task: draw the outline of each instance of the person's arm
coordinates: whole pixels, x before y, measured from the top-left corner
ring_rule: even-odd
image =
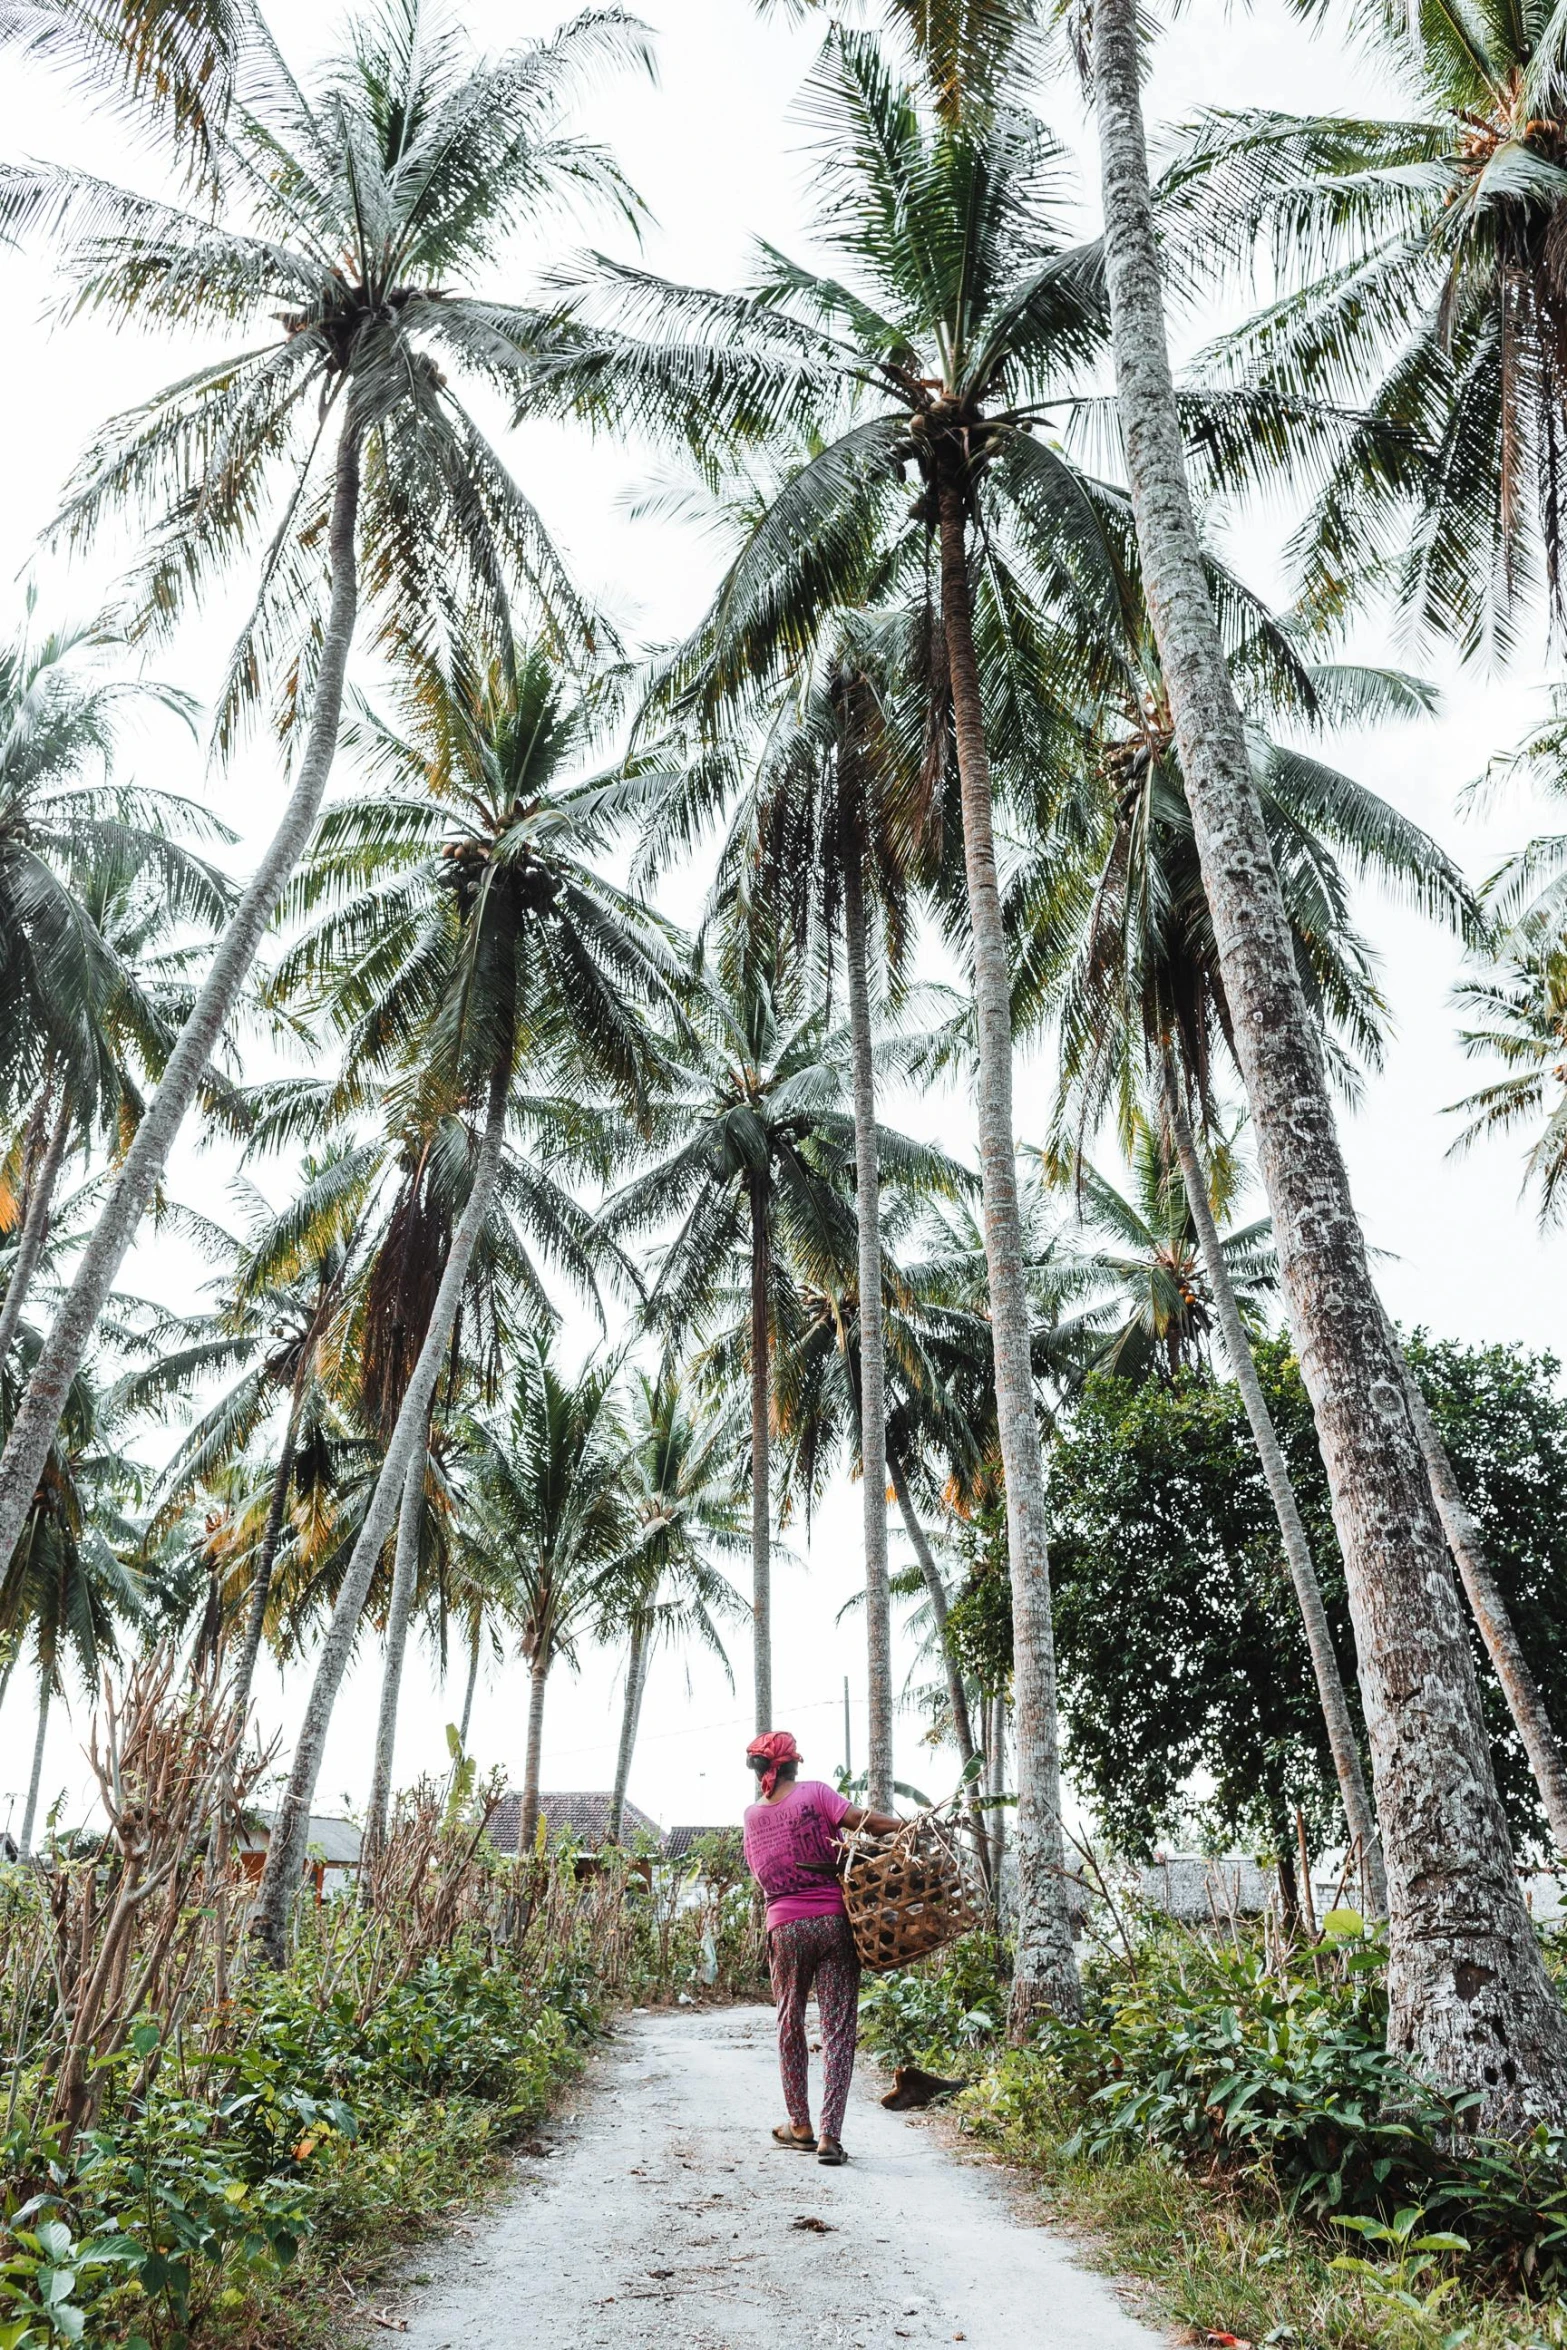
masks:
[[[840,1826],[852,1830],[858,1830],[863,1826],[875,1835],[890,1835],[898,1832],[905,1823],[896,1816],[850,1806],[842,1813]]]

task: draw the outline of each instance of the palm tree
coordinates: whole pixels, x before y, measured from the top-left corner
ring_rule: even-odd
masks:
[[[44,1476],[0,1586],[0,1627],[14,1651],[31,1640],[36,1661],[38,1696],[36,1735],[18,1845],[24,1859],[32,1849],[49,1716],[69,1656],[90,1690],[105,1663],[117,1653],[121,1630],[146,1615],[146,1596],[140,1580],[119,1554],[135,1548],[138,1530],[121,1512],[134,1484],[134,1471],[118,1448],[99,1382],[85,1371],[74,1382]],[[0,1416],[8,1418],[15,1407],[19,1379],[0,1374]],[[18,1352],[18,1368],[33,1347],[26,1340]]]
[[[1276,290],[1269,306],[1210,355],[1210,367],[1247,394],[1325,413],[1347,402],[1376,423],[1329,471],[1303,535],[1309,602],[1325,616],[1341,617],[1358,598],[1387,594],[1409,628],[1458,644],[1464,655],[1511,649],[1521,605],[1542,588],[1558,620],[1564,612],[1563,429],[1567,392],[1557,240],[1567,201],[1567,150],[1559,122],[1567,89],[1552,11],[1538,0],[1512,11],[1420,0],[1373,21],[1414,106],[1390,120],[1253,110],[1207,115],[1158,192],[1161,233],[1177,247],[1200,249],[1208,268],[1268,253]]]
[[[1071,2015],[1081,2007],[1065,1897],[1043,1479],[1030,1383],[1028,1318],[1015,1178],[1009,976],[993,818],[993,752],[1050,724],[1046,668],[1031,659],[1029,577],[1066,590],[1086,487],[1036,429],[1103,341],[1097,261],[1063,242],[1049,201],[1059,148],[1028,105],[1023,67],[996,48],[972,107],[951,96],[926,108],[873,39],[838,29],[830,35],[806,96],[823,136],[816,160],[817,232],[848,273],[828,276],[767,250],[751,294],[726,298],[602,267],[579,296],[579,316],[609,295],[647,338],[582,325],[580,353],[540,372],[528,402],[679,434],[702,455],[726,434],[813,431],[823,445],[792,474],[729,571],[718,599],[727,624],[702,690],[773,676],[813,634],[824,605],[855,606],[923,573],[932,537],[939,547],[940,657],[933,665],[937,741],[950,739],[958,776],[976,1023],[978,1111],[997,1390],[1013,1559],[1020,1792],[1018,1839],[1022,1878],[1013,2015],[1020,2029],[1040,1999]],[[1011,697],[983,694],[985,656],[1002,642],[1020,657],[988,667],[1011,684]],[[906,466],[919,484],[912,510],[900,483]]]
[[[1441,2086],[1479,2092],[1488,2121],[1506,2126],[1561,2113],[1567,2094],[1567,2021],[1544,1973],[1518,1894],[1445,1538],[1405,1390],[1402,1363],[1376,1296],[1333,1122],[1323,1062],[1300,977],[1251,769],[1247,739],[1208,595],[1170,370],[1141,108],[1139,44],[1131,0],[1098,0],[1093,25],[1093,74],[1103,167],[1106,261],[1118,395],[1147,602],[1168,693],[1231,1024],[1259,1146],[1286,1299],[1312,1399],[1346,1565],[1390,1889],[1389,2044],[1419,2059]],[[1498,2042],[1510,2051],[1506,2079],[1492,2058]],[[1473,2001],[1453,1998],[1454,1980],[1476,1986]]]
[[[770,1467],[772,1331],[784,1283],[782,1248],[807,1261],[840,1261],[854,1246],[852,1216],[838,1183],[850,1140],[848,1122],[838,1108],[840,1080],[827,1055],[820,1011],[800,1004],[796,983],[774,958],[744,942],[729,968],[705,955],[696,965],[684,1004],[685,1034],[673,1083],[655,1104],[648,1139],[649,1164],[605,1203],[603,1227],[614,1240],[681,1218],[664,1250],[644,1312],[670,1342],[699,1332],[728,1294],[737,1266],[743,1266],[747,1296],[751,1511],[752,1623],[755,1717],[759,1732],[771,1727]]]
[[[633,1499],[641,1530],[617,1577],[629,1637],[622,1724],[606,1835],[619,1838],[649,1664],[655,1644],[693,1634],[727,1665],[715,1616],[743,1612],[743,1604],[710,1555],[744,1548],[738,1492],[722,1423],[693,1402],[690,1386],[668,1354],[655,1374],[636,1373],[631,1394]]]
[[[160,1478],[160,1515],[171,1518],[226,1469],[245,1460],[268,1419],[286,1403],[285,1421],[255,1542],[225,1546],[225,1581],[240,1569],[243,1628],[230,1682],[230,1702],[241,1715],[247,1710],[273,1592],[273,1574],[288,1515],[302,1438],[343,1390],[355,1238],[368,1209],[378,1169],[373,1147],[361,1145],[305,1159],[296,1196],[279,1212],[248,1186],[240,1194],[250,1211],[251,1233],[237,1253],[223,1302],[177,1349],[125,1384],[124,1408],[165,1407],[173,1393],[209,1381],[216,1370],[243,1365],[240,1375],[201,1413]]]
[[[306,93],[256,17],[246,23],[243,99],[211,133],[219,209],[173,206],[64,168],[9,166],[0,172],[0,230],[60,236],[75,303],[174,329],[256,323],[260,340],[218,358],[105,428],[85,459],[54,528],[76,543],[119,515],[144,522],[150,547],[133,584],[129,628],[140,636],[171,624],[272,514],[256,597],[219,698],[216,745],[228,749],[247,715],[276,685],[282,722],[302,738],[287,806],[209,968],[40,1359],[0,1467],[0,1561],[19,1533],[68,1386],[320,807],[335,751],[363,555],[382,618],[417,641],[475,603],[501,645],[508,644],[507,587],[524,582],[572,649],[593,636],[534,513],[450,385],[448,369],[494,378],[515,362],[506,309],[465,289],[510,227],[564,195],[626,192],[604,154],[558,132],[562,106],[583,74],[641,52],[641,32],[613,13],[581,18],[550,42],[521,45],[493,63],[473,61],[454,33],[435,30],[421,6],[386,3]]]
[[[1203,1359],[1213,1324],[1204,1275],[1205,1259],[1198,1217],[1186,1188],[1183,1169],[1172,1163],[1168,1138],[1140,1113],[1133,1122],[1130,1158],[1131,1190],[1125,1195],[1079,1156],[1071,1174],[1078,1225],[1088,1243],[1085,1268],[1110,1296],[1108,1324],[1094,1365],[1136,1382],[1156,1372],[1170,1378]],[[1245,1312],[1275,1281],[1270,1238],[1265,1219],[1229,1233],[1218,1245],[1228,1287]],[[1231,1149],[1211,1152],[1206,1187],[1212,1220],[1226,1214],[1240,1184],[1240,1169]]]
[[[278,992],[308,997],[347,1038],[350,1081],[384,1069],[408,1089],[414,1130],[462,1151],[466,1189],[421,1333],[393,1374],[395,1402],[381,1465],[332,1613],[257,1899],[253,1931],[277,1961],[328,1725],[384,1542],[404,1495],[413,1514],[437,1381],[449,1350],[466,1280],[503,1176],[505,1131],[520,1070],[549,1075],[560,1099],[606,1089],[637,1111],[660,1059],[641,1007],[666,998],[670,966],[661,933],[638,905],[596,875],[586,860],[602,851],[641,790],[622,781],[562,784],[561,772],[589,740],[592,707],[568,700],[550,656],[535,647],[508,661],[408,662],[402,689],[403,731],[370,717],[360,737],[373,788],[331,811],[293,897],[301,913],[327,909],[281,964]],[[586,1221],[539,1168],[508,1174],[567,1269],[591,1274]],[[482,1104],[482,1134],[470,1157],[461,1113]]]
[[[45,1250],[59,1180],[72,1149],[97,1129],[122,1148],[142,1110],[136,1077],[156,1076],[174,1039],[169,1022],[183,1003],[171,939],[184,931],[186,946],[220,928],[229,910],[229,888],[210,863],[185,843],[190,836],[232,839],[205,811],[174,796],[112,781],[111,766],[121,718],[141,703],[189,717],[189,699],[171,688],[107,676],[97,664],[119,641],[103,624],[33,635],[31,598],[26,627],[0,650],[0,1105],[23,1114],[25,1133],[13,1263],[0,1310],[0,1363],[9,1353],[23,1305]]]
[[[711,891],[711,906],[727,920],[782,934],[797,957],[820,955],[829,996],[840,933],[845,967],[854,1129],[858,1294],[874,1302],[861,1323],[862,1484],[867,1624],[868,1803],[885,1812],[893,1801],[893,1704],[886,1526],[885,1353],[882,1329],[873,986],[877,959],[896,985],[910,946],[910,872],[924,846],[932,795],[923,787],[924,741],[892,702],[906,700],[915,631],[906,615],[825,612],[810,656],[801,655],[757,727],[741,715],[737,742],[711,734],[718,721],[683,685],[686,674],[723,661],[724,610],[718,608],[708,642],[688,646],[651,698],[654,709],[665,699],[697,734],[700,752],[688,775],[656,805],[644,844],[642,865],[651,874],[721,794],[739,797]]]
[[[641,1535],[630,1459],[631,1441],[616,1395],[617,1362],[586,1367],[574,1377],[559,1369],[543,1341],[519,1349],[509,1406],[501,1418],[476,1431],[477,1452],[458,1548],[507,1562],[509,1611],[529,1673],[529,1703],[518,1850],[531,1846],[538,1819],[543,1724],[548,1676],[558,1660],[574,1661],[578,1643],[591,1625],[614,1617],[621,1602],[615,1584]]]

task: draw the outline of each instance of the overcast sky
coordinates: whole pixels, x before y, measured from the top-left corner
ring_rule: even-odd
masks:
[[[1563,1241],[1540,1233],[1518,1190],[1521,1150],[1498,1144],[1455,1162],[1444,1107],[1479,1080],[1455,1046],[1454,946],[1403,911],[1375,901],[1363,910],[1395,1016],[1388,1066],[1343,1129],[1359,1203],[1394,1314],[1462,1339],[1551,1344],[1558,1330]],[[667,274],[726,286],[743,271],[750,237],[799,246],[811,171],[793,101],[819,44],[820,24],[757,16],[745,0],[654,0],[658,86],[628,78],[594,98],[581,126],[610,145],[649,207],[644,258]],[[123,547],[68,562],[34,552],[63,482],[97,425],[209,354],[209,347],[110,333],[94,321],[51,322],[49,269],[40,256],[0,253],[0,300],[11,354],[0,388],[5,467],[0,480],[0,625],[11,626],[28,572],[36,572],[46,617],[88,614],[110,596]],[[634,640],[666,641],[696,618],[714,581],[714,555],[698,536],[667,521],[631,522],[626,501],[657,470],[653,457],[548,427],[504,436],[508,456],[578,575]],[[1340,760],[1436,834],[1476,879],[1532,831],[1561,822],[1514,795],[1479,820],[1458,818],[1454,800],[1495,751],[1514,742],[1544,706],[1537,659],[1500,678],[1440,671],[1445,703],[1438,721],[1341,741]],[[1155,132],[1205,105],[1402,113],[1405,102],[1331,27],[1308,32],[1269,0],[1248,14],[1196,0],[1161,39],[1148,104]],[[794,1527],[775,1576],[775,1718],[797,1730],[811,1767],[825,1773],[843,1757],[843,1677],[851,1682],[855,1760],[863,1763],[863,1669],[857,1618],[837,1619],[859,1582],[859,1492],[847,1486],[830,1494],[810,1535]],[[737,1630],[733,1692],[712,1660],[659,1659],[649,1691],[631,1794],[662,1823],[734,1818],[749,1782],[738,1760],[748,1731],[749,1654]],[[131,772],[205,798],[241,835],[235,866],[254,856],[279,809],[278,761],[262,742],[222,774],[165,722],[135,738]],[[0,153],[73,159],[147,185],[148,173],[50,77],[8,64],[0,86]],[[545,1737],[546,1787],[607,1787],[613,1767],[620,1660],[598,1653],[552,1680]],[[364,1799],[379,1666],[368,1648],[339,1704],[317,1802],[325,1810]],[[420,1645],[405,1676],[397,1777],[444,1765],[444,1727],[461,1705]],[[217,600],[156,655],[153,670],[205,698],[218,680],[237,611]],[[515,1662],[482,1685],[472,1741],[481,1763],[520,1770],[525,1707],[524,1672]],[[1231,517],[1228,552],[1255,584],[1272,590],[1290,515],[1283,509]],[[549,241],[520,239],[495,289],[521,295],[542,263],[589,240],[629,251],[625,231],[564,221]],[[20,1675],[0,1718],[0,1824],[20,1810],[33,1730]],[[172,1244],[152,1239],[139,1248],[125,1285],[183,1304],[195,1300],[202,1269]],[[275,0],[270,19],[296,68],[332,45],[340,18],[316,0]],[[469,0],[461,13],[476,42],[492,49],[557,21],[531,0]],[[1041,91],[1042,108],[1086,166],[1080,191],[1084,227],[1097,219],[1094,156],[1075,86],[1061,79]],[[226,1159],[181,1148],[172,1188],[221,1221],[229,1212]],[[44,1785],[80,1801],[84,1707],[52,1721]],[[888,1119],[951,1140],[972,1126],[966,1097],[894,1101]],[[912,1722],[899,1730],[899,1773],[933,1793],[945,1790],[951,1762],[921,1754]],[[304,1693],[267,1677],[259,1694],[264,1726],[287,1742]],[[1021,1136],[1043,1124],[1044,1073],[1025,1067],[1017,1094]],[[1386,634],[1369,625],[1355,650],[1381,658]],[[1217,323],[1212,314],[1177,328],[1190,347]]]

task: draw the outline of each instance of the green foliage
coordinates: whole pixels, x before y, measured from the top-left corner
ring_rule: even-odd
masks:
[[[1337,1789],[1293,1592],[1280,1556],[1276,1522],[1236,1389],[1199,1372],[1139,1387],[1104,1377],[1090,1381],[1053,1456],[1050,1493],[1057,1646],[1069,1761],[1122,1850],[1145,1855],[1181,1818],[1192,1774],[1209,1773],[1214,1790],[1200,1812],[1203,1831],[1219,1843],[1248,1840],[1286,1850],[1295,1807],[1324,1835],[1336,1815]],[[1415,1334],[1407,1346],[1548,1707],[1559,1718],[1567,1708],[1567,1415],[1554,1358],[1515,1347],[1467,1347]],[[1347,1688],[1354,1689],[1354,1654],[1342,1563],[1309,1402],[1288,1343],[1275,1338],[1257,1348],[1259,1376],[1287,1458]],[[1519,1840],[1544,1838],[1536,1791],[1502,1695],[1475,1633],[1474,1651],[1500,1784]]]
[[[991,1935],[971,1934],[941,1953],[939,1959],[874,1978],[862,1993],[859,2010],[862,2042],[882,2061],[893,2066],[939,2062],[987,2048],[1004,2034],[1007,2009],[1006,1953]]]
[[[954,1544],[964,1569],[964,1580],[947,1618],[947,1642],[962,1670],[989,1696],[1009,1687],[1013,1658],[1011,1596],[1004,1503],[992,1502],[980,1505],[955,1527]]]
[[[17,2133],[5,2149],[5,2173],[14,2183],[0,2242],[0,2350],[34,2350],[58,2342],[120,2343],[128,2350],[184,2350],[275,2301],[303,2245],[350,2247],[407,2231],[490,2151],[543,2114],[553,2088],[598,2024],[599,2008],[579,1953],[560,1956],[542,1973],[494,1963],[493,1954],[461,1940],[365,1996],[324,1943],[306,1942],[289,1976],[259,1976],[237,2014],[233,2052],[212,2062],[215,2095],[206,2099],[165,2086],[165,2071],[139,2107],[128,2092],[158,2028],[139,2027],[150,2044],[130,2049],[101,2125],[64,2152],[55,2138]],[[44,2192],[21,2190],[46,2177]]]
[[[1118,2170],[1154,2158],[1181,2166],[1251,2209],[1267,2210],[1318,2232],[1347,2225],[1379,2251],[1375,2289],[1434,2310],[1443,2300],[1432,2265],[1462,2253],[1468,2275],[1553,2291],[1567,2283],[1567,2141],[1543,2128],[1521,2144],[1477,2137],[1463,2123],[1471,2099],[1442,2099],[1386,2051],[1385,1950],[1363,1934],[1278,1957],[1244,1936],[1222,1941],[1166,1924],[1141,1933],[1128,1953],[1098,1958],[1084,1973],[1088,2015],[1080,2026],[1047,2019],[1028,2048],[993,2047],[962,2108],[969,2123],[1015,2150],[1049,2144],[1052,2161]],[[963,2024],[972,1994],[972,1955],[960,1944],[952,1955],[906,1978],[888,1977],[867,2002],[867,2039],[891,2060],[954,2066],[965,2046]],[[1329,2266],[1358,2260],[1336,2244]]]

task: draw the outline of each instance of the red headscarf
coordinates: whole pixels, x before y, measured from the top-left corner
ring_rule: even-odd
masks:
[[[777,1732],[763,1735],[752,1740],[747,1749],[747,1757],[766,1757],[769,1767],[759,1775],[763,1797],[772,1797],[780,1767],[791,1762],[798,1762],[801,1758],[795,1739],[791,1733]]]

